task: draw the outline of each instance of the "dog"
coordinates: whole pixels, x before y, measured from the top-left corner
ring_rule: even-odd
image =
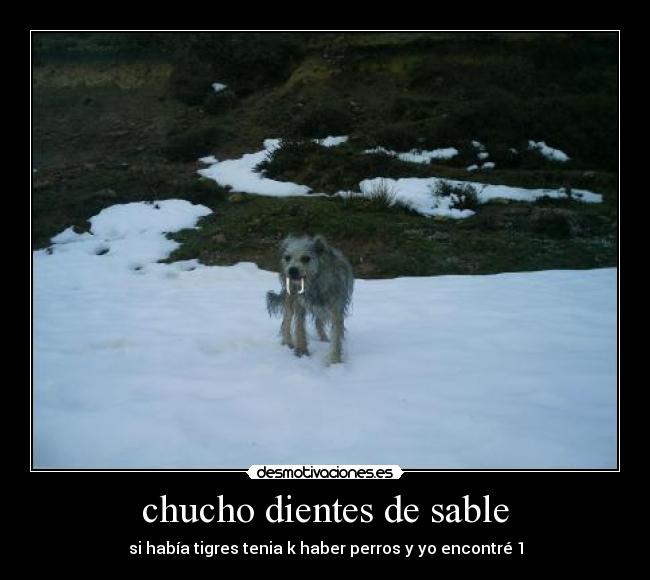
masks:
[[[282,344],[290,347],[298,357],[309,355],[306,331],[306,316],[308,312],[313,318],[319,337],[322,341],[329,341],[325,328],[327,324],[331,324],[331,346],[327,361],[328,364],[341,363],[344,334],[344,319],[348,314],[352,297],[354,279],[352,267],[341,252],[328,244],[322,236],[318,235],[314,237],[305,236],[299,237],[289,236],[280,243],[280,270],[279,277],[282,288],[280,294],[269,291],[266,298],[267,308],[270,315],[282,313],[283,317],[280,331]],[[295,318],[295,328],[292,335],[292,324]]]

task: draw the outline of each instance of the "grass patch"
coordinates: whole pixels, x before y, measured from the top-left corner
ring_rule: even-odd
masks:
[[[305,111],[298,114],[286,127],[285,132],[287,135],[295,138],[323,138],[329,136],[334,136],[347,134],[351,131],[353,124],[353,118],[347,109],[341,106],[331,105],[320,105],[309,108]]]
[[[414,213],[391,211],[375,207],[367,200],[355,197],[348,200],[339,197],[323,198],[278,199],[259,196],[250,196],[247,204],[221,204],[218,215],[207,216],[199,224],[201,228],[182,231],[170,236],[183,244],[170,256],[170,261],[195,258],[206,264],[232,264],[242,261],[253,261],[263,269],[277,269],[277,244],[289,233],[323,234],[349,257],[357,277],[382,278],[447,274],[478,274],[560,268],[588,268],[616,265],[616,237],[613,218],[602,208],[576,206],[575,212],[588,226],[579,237],[560,237],[553,232],[534,231],[529,218],[535,206],[516,203],[508,205],[486,204],[479,215],[463,220],[435,220]]]
[[[327,148],[308,141],[296,140],[287,140],[257,167],[267,177],[280,180],[306,184],[316,192],[335,193],[342,190],[357,190],[362,180],[377,177],[389,177],[394,178],[418,175],[426,176],[426,170],[416,164],[407,163],[386,154],[363,154],[345,145]]]
[[[229,135],[221,128],[213,126],[207,126],[198,128],[173,132],[168,135],[166,142],[162,149],[163,154],[171,161],[194,161],[201,157],[211,154],[218,146],[229,138]]]
[[[228,195],[228,191],[211,180],[197,177],[194,168],[184,170],[162,162],[148,162],[142,165],[133,165],[126,169],[102,167],[70,169],[66,171],[51,172],[45,171],[38,173],[33,182],[32,207],[32,237],[34,249],[48,247],[50,238],[73,225],[77,231],[87,231],[89,227],[88,219],[107,207],[117,204],[178,198],[215,208],[222,204]]]

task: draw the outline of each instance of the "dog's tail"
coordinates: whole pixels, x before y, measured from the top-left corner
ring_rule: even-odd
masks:
[[[266,303],[268,312],[270,316],[278,315],[282,313],[284,309],[284,295],[272,291],[268,291],[266,297]]]

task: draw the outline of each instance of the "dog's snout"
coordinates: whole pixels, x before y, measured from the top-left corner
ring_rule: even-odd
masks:
[[[294,266],[293,266],[288,269],[288,273],[291,278],[298,278],[300,277],[300,273],[298,268]]]

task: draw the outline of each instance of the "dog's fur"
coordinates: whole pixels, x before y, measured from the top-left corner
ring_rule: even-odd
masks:
[[[282,344],[291,347],[297,356],[309,355],[305,325],[307,313],[311,314],[315,321],[316,329],[321,340],[328,341],[325,329],[326,324],[332,324],[331,347],[328,359],[329,364],[342,362],[342,347],[344,335],[344,318],[348,313],[352,295],[354,278],[351,266],[341,252],[329,245],[322,236],[308,237],[298,237],[289,236],[280,245],[280,271],[279,276],[282,287],[281,293],[267,292],[267,308],[270,315],[282,313],[283,317],[281,328]],[[292,335],[292,323],[295,318],[295,327]],[[302,287],[305,292],[299,293]]]

